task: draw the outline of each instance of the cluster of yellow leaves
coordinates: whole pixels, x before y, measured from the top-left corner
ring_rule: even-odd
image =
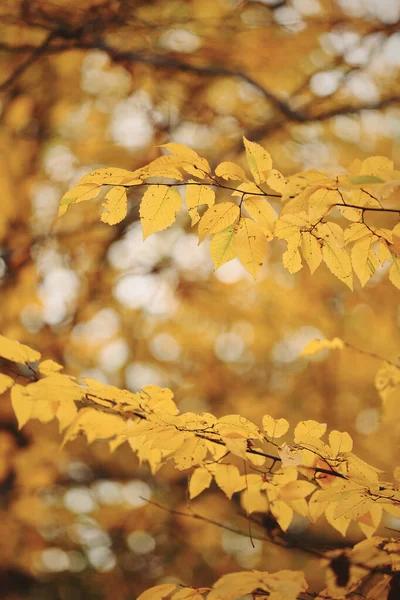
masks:
[[[247,594],[257,593],[257,598],[272,600],[296,600],[299,594],[306,591],[308,586],[303,573],[299,571],[279,571],[275,573],[271,573],[253,570],[228,574],[221,577],[211,588],[198,588],[186,587],[176,584],[163,584],[150,589],[139,596],[138,600],[204,600],[235,600]]]
[[[151,385],[145,386],[140,392],[134,393],[86,378],[80,382],[60,372],[63,367],[50,360],[41,361],[40,353],[0,335],[0,357],[15,365],[11,372],[18,375],[18,368],[24,367],[31,381],[25,385],[15,382],[13,375],[3,375],[3,392],[11,386],[11,400],[20,429],[32,418],[45,423],[57,418],[65,443],[84,433],[89,443],[106,439],[112,451],[126,441],[142,462],[147,462],[153,474],[171,459],[178,470],[190,470],[189,495],[193,499],[215,483],[229,499],[236,493],[241,493],[241,504],[248,514],[271,512],[283,531],[287,531],[296,513],[315,522],[323,515],[334,528],[344,535],[351,521],[355,521],[367,537],[372,536],[380,523],[383,510],[400,519],[400,491],[397,485],[379,482],[379,470],[361,460],[352,451],[353,441],[347,432],[330,431],[327,444],[321,440],[328,426],[311,420],[299,422],[295,427],[293,444],[284,443],[279,446],[277,456],[269,453],[270,443],[286,435],[289,429],[288,421],[264,415],[261,428],[240,415],[228,415],[218,419],[210,413],[179,413],[170,390]],[[240,472],[246,460],[258,472]],[[338,346],[336,340],[321,347]]]
[[[335,176],[322,172],[311,170],[285,177],[273,167],[271,156],[262,146],[243,138],[250,178],[239,165],[232,162],[221,162],[213,171],[207,161],[191,149],[173,142],[163,146],[170,154],[157,158],[146,166],[132,172],[117,168],[95,170],[84,176],[75,187],[64,195],[60,202],[59,215],[63,215],[72,204],[97,198],[102,191],[102,221],[111,225],[121,222],[128,213],[128,190],[145,188],[140,205],[140,216],[144,238],[173,224],[182,206],[182,196],[179,191],[185,192],[185,199],[192,226],[198,225],[199,244],[208,236],[212,236],[210,250],[215,269],[236,257],[255,279],[267,256],[268,242],[275,238],[286,241],[287,248],[282,257],[284,265],[291,274],[302,269],[304,259],[313,274],[323,261],[332,273],[352,289],[354,272],[362,287],[386,261],[390,261],[389,278],[400,289],[400,224],[389,230],[365,222],[365,216],[387,211],[396,213],[396,209],[385,209],[384,202],[400,185],[400,172],[395,170],[391,161],[383,157],[372,157],[362,161],[354,161],[345,173],[341,171]],[[216,203],[216,190],[225,195],[229,192],[234,199]],[[108,188],[104,195],[102,187]]]
[[[327,587],[316,596],[316,600],[346,599],[349,594],[374,599],[388,596],[382,594],[389,589],[391,580],[400,570],[400,542],[392,538],[374,537],[358,543],[352,548],[328,551],[320,561],[325,570]],[[236,600],[246,594],[252,594],[256,597],[271,600],[293,600],[299,598],[300,593],[310,593],[303,573],[298,571],[279,571],[275,573],[255,571],[233,573],[223,576],[210,588],[195,588],[173,583],[165,583],[149,589],[139,596],[138,600]],[[374,570],[381,571],[381,576],[367,579],[363,594],[359,593],[361,582]]]
[[[377,536],[361,542],[350,549],[329,551],[321,562],[326,569],[326,576],[327,588],[321,591],[317,599],[344,598],[356,591],[362,580],[370,574],[373,569],[380,570],[383,574],[377,578],[370,578],[367,593],[363,596],[371,599],[389,596],[382,595],[390,589],[390,582],[400,569],[400,545],[398,540],[391,538],[385,538]]]

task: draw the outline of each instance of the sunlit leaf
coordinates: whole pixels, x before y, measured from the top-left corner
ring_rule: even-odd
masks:
[[[263,147],[256,143],[248,140],[245,137],[243,138],[248,164],[257,186],[266,181],[266,173],[272,169],[272,160],[270,155]]]
[[[174,223],[176,217],[176,213],[180,210],[182,203],[182,199],[178,191],[172,187],[164,185],[153,185],[148,188],[143,196],[140,206],[140,216],[143,232],[143,239],[145,239],[151,234],[165,229]]]
[[[266,257],[268,249],[268,239],[258,225],[250,219],[242,217],[238,225],[235,229],[233,236],[233,249],[237,257],[248,272],[255,278],[256,278],[262,265]]]
[[[27,346],[22,344],[17,341],[12,340],[0,334],[0,357],[4,358],[11,361],[23,364],[40,360],[41,354]]]
[[[240,214],[240,209],[238,205],[230,202],[223,202],[208,209],[201,219],[198,226],[199,242],[201,242],[207,235],[219,233],[237,221]]]
[[[127,195],[126,188],[119,186],[115,186],[108,191],[102,204],[105,210],[101,213],[101,219],[104,223],[108,223],[110,225],[114,225],[122,221],[126,217],[127,211]]]

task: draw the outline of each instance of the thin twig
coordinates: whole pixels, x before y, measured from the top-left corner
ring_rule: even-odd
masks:
[[[17,80],[33,63],[37,61],[39,57],[45,53],[49,46],[52,40],[56,38],[58,34],[57,30],[50,32],[41,45],[38,46],[27,59],[18,66],[15,70],[0,86],[0,92],[4,91],[8,88],[13,86]]]

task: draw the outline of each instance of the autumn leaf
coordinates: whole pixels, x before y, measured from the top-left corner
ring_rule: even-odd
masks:
[[[27,346],[22,344],[17,341],[12,340],[0,334],[0,357],[4,358],[17,363],[24,364],[39,361],[41,356],[40,353],[34,350]]]
[[[215,170],[215,174],[223,179],[228,180],[232,180],[247,181],[247,178],[243,170],[240,166],[235,163],[227,161],[228,162],[223,162],[218,165]]]
[[[268,251],[268,239],[258,225],[250,219],[242,217],[234,231],[233,238],[233,249],[237,257],[248,272],[256,279],[260,269],[264,262]]]
[[[200,177],[204,177],[204,175],[210,173],[211,171],[208,161],[204,158],[199,156],[194,150],[184,145],[177,143],[168,143],[160,146],[168,150],[173,155],[179,157],[182,168],[192,175]]]
[[[226,495],[230,500],[234,493],[242,490],[246,485],[246,483],[241,476],[237,466],[226,464],[210,464],[209,467],[210,472],[214,475],[215,481],[218,486]]]
[[[309,267],[311,273],[314,273],[320,264],[322,260],[322,253],[321,249],[320,244],[316,237],[308,232],[306,231],[301,233],[301,248],[303,256],[305,260]]]
[[[234,226],[232,225],[222,231],[214,235],[210,244],[210,253],[215,269],[216,269],[236,257],[233,246]]]
[[[282,418],[275,420],[270,415],[265,415],[262,420],[262,426],[267,436],[271,438],[277,438],[281,437],[286,434],[289,428],[289,424],[287,420]]]
[[[341,432],[334,430],[329,433],[329,443],[331,447],[333,455],[337,457],[339,453],[351,452],[353,446],[353,442],[351,436],[346,432]]]
[[[195,225],[200,220],[200,216],[198,212],[198,208],[205,205],[209,207],[215,204],[215,193],[209,186],[199,185],[188,185],[186,188],[186,203],[191,219],[191,226]],[[194,183],[193,181],[188,183]]]
[[[276,213],[270,204],[262,197],[251,196],[245,198],[243,202],[243,206],[249,214],[259,225],[268,239],[272,239],[273,235],[273,227],[276,220]]]
[[[105,210],[101,215],[101,221],[110,225],[114,225],[122,221],[126,217],[127,211],[127,193],[125,188],[121,186],[115,186],[108,191],[105,197],[102,205]]]
[[[269,172],[272,168],[272,159],[268,152],[261,146],[255,142],[250,141],[245,138],[243,138],[248,164],[257,186],[266,181],[266,172]]]
[[[176,213],[180,210],[182,203],[182,199],[178,191],[172,187],[164,185],[151,185],[144,194],[140,206],[140,216],[143,232],[143,239],[145,239],[151,234],[165,229],[174,223],[176,217]]]
[[[237,221],[240,214],[240,208],[236,204],[229,202],[223,202],[208,209],[200,220],[198,228],[199,238],[199,244],[207,235],[219,233]]]
[[[389,278],[392,283],[399,289],[400,289],[400,259],[395,256],[393,256],[393,262],[389,270]]]
[[[351,260],[354,271],[358,277],[363,288],[365,285],[380,265],[380,262],[372,247],[374,243],[374,237],[370,235],[371,236],[365,236],[361,239],[355,242],[351,251]]]
[[[275,169],[271,169],[268,174],[267,179],[267,183],[269,187],[283,195],[289,192],[288,191],[290,186],[288,181],[279,171]]]
[[[190,479],[189,486],[189,495],[191,499],[193,499],[210,486],[212,479],[212,475],[207,469],[203,467],[199,467],[193,471]]]
[[[178,586],[174,583],[168,583],[166,584],[162,584],[149,589],[144,592],[138,596],[137,600],[162,600],[168,596],[169,596],[171,592],[175,591]]]
[[[296,443],[300,443],[310,437],[316,438],[320,438],[326,432],[327,426],[325,423],[320,423],[316,421],[312,420],[306,420],[298,423],[295,429],[294,434],[294,438]]]
[[[61,216],[65,214],[71,204],[77,204],[81,202],[91,200],[97,198],[101,189],[100,185],[93,183],[87,183],[85,184],[79,185],[74,188],[70,190],[61,198],[59,206],[58,216]]]
[[[315,339],[310,341],[301,352],[301,356],[306,356],[313,355],[324,349],[337,349],[342,350],[344,347],[344,342],[339,338],[336,337],[331,340],[323,339]]]

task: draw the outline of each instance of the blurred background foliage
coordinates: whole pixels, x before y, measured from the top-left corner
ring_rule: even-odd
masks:
[[[382,267],[365,288],[350,292],[323,267],[312,278],[305,269],[293,277],[282,269],[279,244],[273,248],[256,284],[235,259],[214,273],[206,242],[199,247],[184,213],[171,229],[142,241],[136,192],[131,195],[128,218],[114,228],[100,222],[98,203],[82,203],[57,221],[58,200],[88,170],[109,165],[135,170],[160,154],[157,146],[172,140],[192,147],[215,164],[223,160],[242,161],[242,135],[265,146],[284,175],[310,168],[333,168],[370,155],[384,155],[400,163],[400,6],[397,0],[73,0],[2,0],[0,7],[0,289],[2,334],[26,343],[64,365],[69,375],[90,377],[135,391],[148,383],[171,387],[181,411],[239,413],[257,422],[266,413],[296,422],[313,418],[352,434],[358,456],[391,473],[397,448],[400,416],[395,407],[383,413],[373,379],[380,360],[352,350],[299,359],[299,353],[311,338],[338,336],[360,349],[394,360],[399,347],[400,303]],[[0,403],[0,588],[4,599],[29,598],[33,600],[133,599],[147,587],[170,580],[205,586],[230,570],[301,568],[314,586],[322,585],[323,573],[313,558],[297,549],[286,550],[272,543],[248,542],[248,525],[239,507],[213,488],[191,504],[194,511],[242,531],[242,535],[170,511],[188,511],[185,475],[165,467],[154,479],[125,446],[111,455],[105,445],[78,440],[59,451],[60,436],[55,426],[31,423],[18,432],[8,396]],[[296,519],[289,532],[296,546],[305,534],[317,544],[343,543],[327,524],[314,529],[304,519]],[[254,530],[279,536],[275,523],[266,517]],[[145,502],[148,497],[166,509]],[[356,527],[349,538],[359,539]]]

